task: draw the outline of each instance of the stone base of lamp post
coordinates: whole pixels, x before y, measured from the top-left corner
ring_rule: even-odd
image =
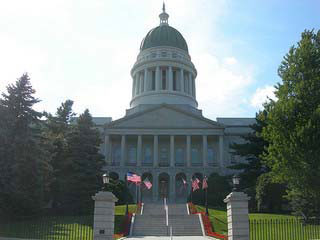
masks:
[[[113,240],[114,230],[114,220],[115,202],[119,200],[110,192],[107,192],[101,191],[91,198],[95,201],[94,216],[94,226],[93,230],[94,234],[94,240]]]
[[[231,192],[224,200],[224,201],[227,205],[227,210],[228,232],[228,240],[249,240],[249,229],[248,206],[248,200],[250,199],[245,193],[241,192]]]

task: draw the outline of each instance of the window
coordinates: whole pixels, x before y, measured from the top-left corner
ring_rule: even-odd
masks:
[[[167,87],[166,84],[167,86],[166,82],[167,78],[166,80],[166,70],[162,70],[162,90],[166,90],[167,88]]]
[[[189,82],[188,75],[186,74],[184,74],[184,91],[185,93],[189,93]]]
[[[146,144],[144,150],[144,163],[152,163],[152,155],[151,146],[150,144]]]
[[[128,158],[128,163],[130,164],[134,164],[136,163],[137,155],[137,151],[136,147],[131,145],[130,147],[129,145]]]
[[[183,148],[179,147],[181,148],[177,148],[175,154],[176,165],[183,165],[184,163],[184,153]]]
[[[167,57],[167,52],[161,52],[161,57]]]
[[[144,76],[141,72],[140,74],[140,91],[141,93],[144,92]]]
[[[160,153],[160,163],[164,164],[168,163],[168,151],[167,147],[163,146],[162,148],[161,146]]]
[[[175,71],[173,71],[172,75],[173,73],[173,90],[176,91],[177,91],[177,72]]]
[[[194,164],[200,163],[199,158],[199,152],[197,148],[193,148],[192,147],[191,152],[192,163],[196,163]]]
[[[151,86],[151,90],[154,91],[155,89],[155,84],[156,72],[154,71],[152,71],[152,77]]]
[[[121,148],[119,144],[117,144],[113,147],[112,152],[112,165],[118,165],[120,164],[121,156]]]
[[[208,148],[207,155],[208,163],[209,165],[213,165],[217,164],[215,162],[214,150],[212,148]]]

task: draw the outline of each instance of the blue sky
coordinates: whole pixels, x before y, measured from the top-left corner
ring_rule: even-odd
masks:
[[[162,0],[120,0],[116,1],[106,0],[57,0],[53,1],[41,0],[12,0],[0,2],[0,64],[1,70],[0,91],[4,91],[6,85],[13,82],[26,71],[30,73],[32,83],[37,92],[37,96],[42,100],[36,109],[54,112],[61,102],[70,99],[75,101],[74,109],[79,114],[87,107],[94,116],[110,116],[115,119],[123,116],[130,103],[132,82],[130,70],[136,59],[141,41],[148,31],[159,24],[158,16],[162,6]],[[305,29],[319,29],[320,0],[306,0],[302,1],[286,0],[166,0],[167,11],[170,15],[169,24],[179,30],[188,42],[191,57],[198,71],[196,83],[199,108],[203,110],[204,115],[210,118],[223,117],[254,117],[267,95],[272,98],[273,85],[280,80],[277,76],[277,69],[283,57],[292,45],[299,41],[301,32]]]

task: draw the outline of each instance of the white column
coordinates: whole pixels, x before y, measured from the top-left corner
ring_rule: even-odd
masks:
[[[174,152],[175,145],[174,142],[175,140],[173,135],[171,135],[170,138],[170,165],[171,167],[175,167],[174,156],[175,155]]]
[[[169,76],[169,91],[173,91],[173,75],[172,68],[173,67],[169,66],[169,74],[168,72]]]
[[[207,145],[207,135],[203,135],[203,155],[202,153],[203,159],[203,165],[204,167],[208,166],[207,157],[208,146]]]
[[[122,135],[121,140],[121,159],[120,166],[125,166],[126,160],[126,136],[124,135]]]
[[[194,96],[193,95],[193,85],[192,78],[192,74],[193,73],[189,72],[189,91],[190,95]]]
[[[174,173],[171,177],[170,175],[170,186],[169,191],[170,189],[169,196],[169,201],[171,202],[175,202],[175,190],[176,192],[175,185],[175,175]]]
[[[158,136],[156,135],[154,135],[154,142],[153,157],[153,165],[154,167],[158,167]]]
[[[137,147],[137,166],[141,166],[142,158],[142,136],[140,135],[138,136]]]
[[[156,91],[159,91],[161,87],[160,76],[160,68],[158,65],[156,68]]]
[[[184,71],[181,67],[180,72],[180,88],[181,92],[184,92]]]
[[[223,168],[224,166],[224,156],[223,152],[224,148],[223,149],[224,144],[223,139],[224,141],[224,137],[225,136],[221,135],[219,137],[219,160],[220,168]]]
[[[144,77],[142,73],[140,71],[139,75],[140,75],[139,79],[140,77],[140,93],[143,93],[144,91]]]
[[[139,73],[136,73],[136,95],[140,94],[139,93],[140,86],[140,82]]]
[[[186,150],[187,148],[187,167],[190,167],[191,165],[191,137],[189,134],[187,137],[187,142],[186,140],[187,144],[185,145],[187,145]]]
[[[105,135],[105,162],[108,164],[110,164],[109,151],[110,153],[110,137],[109,135]]]
[[[136,96],[135,95],[136,79],[134,75],[133,77],[133,81],[132,92],[132,97]]]
[[[224,200],[224,201],[227,205],[227,209],[228,233],[228,239],[231,240],[245,240],[249,239],[249,227],[248,206],[248,202],[250,199],[245,193],[241,192],[231,192]]]
[[[148,91],[148,81],[149,83],[148,78],[148,69],[144,69],[144,92]]]

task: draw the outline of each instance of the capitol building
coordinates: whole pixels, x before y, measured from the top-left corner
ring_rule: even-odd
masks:
[[[217,118],[216,121],[206,118],[202,114],[202,110],[198,109],[197,94],[197,70],[191,59],[187,43],[182,34],[168,23],[169,15],[165,12],[165,5],[160,16],[160,25],[150,30],[142,41],[139,54],[131,70],[132,82],[132,97],[129,108],[124,117],[113,121],[109,118],[92,118],[100,129],[103,136],[103,143],[100,150],[105,156],[105,165],[103,170],[107,172],[114,178],[124,180],[127,172],[133,172],[139,174],[143,179],[148,178],[153,185],[151,189],[142,188],[142,197],[144,201],[156,201],[166,197],[172,202],[185,201],[189,190],[183,189],[183,180],[187,181],[190,189],[190,179],[194,176],[200,178],[215,173],[222,175],[231,174],[232,170],[226,167],[244,160],[231,154],[230,144],[243,141],[240,136],[250,131],[249,125],[255,122],[255,118]],[[135,197],[135,186],[131,185],[130,189]]]

